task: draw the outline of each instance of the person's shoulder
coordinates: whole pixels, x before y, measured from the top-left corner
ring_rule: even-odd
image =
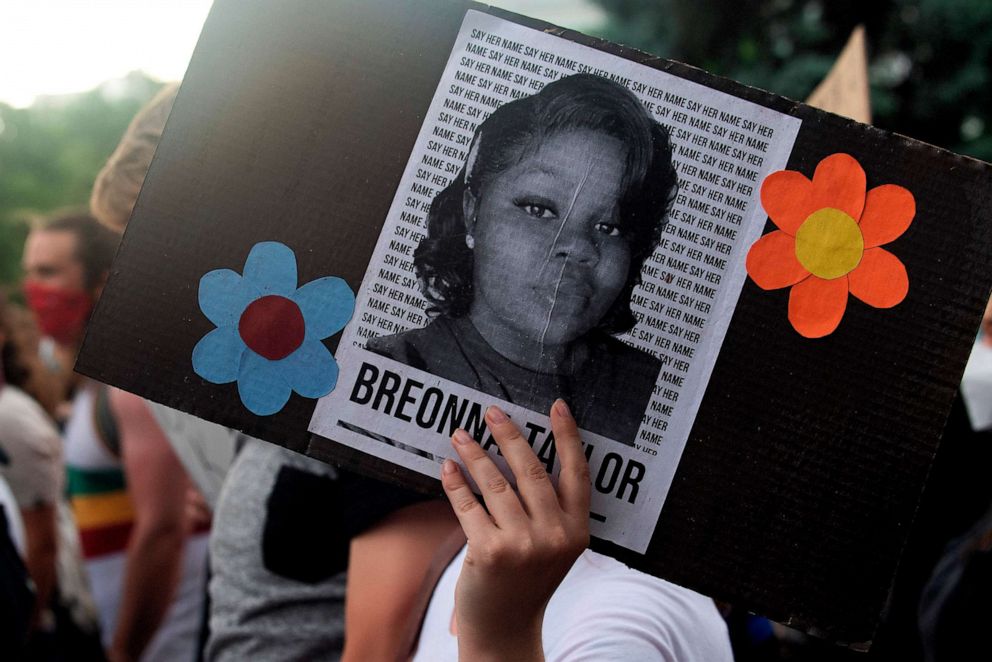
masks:
[[[452,338],[452,333],[449,322],[443,318],[439,318],[432,321],[425,327],[406,331],[392,335],[374,338],[369,340],[366,345],[366,349],[372,352],[414,367],[425,368],[429,362],[429,357],[449,344]]]
[[[242,457],[246,458],[245,464],[249,464],[257,468],[266,475],[274,475],[285,467],[301,469],[310,473],[332,476],[336,475],[337,470],[334,466],[282,446],[247,436],[243,448],[239,451],[238,462]]]
[[[58,446],[59,435],[56,427],[42,407],[29,395],[20,389],[10,385],[4,385],[0,390],[0,427],[6,436],[13,436],[24,439],[29,442],[42,442],[46,447],[50,445],[50,440],[54,440]]]
[[[711,599],[696,592],[634,569],[617,560],[587,549],[573,567],[576,582],[582,585],[582,590],[604,601],[628,601],[632,595],[644,603],[652,603],[666,611],[674,610],[683,615],[687,615],[707,621],[713,619],[722,625],[723,621]]]
[[[554,599],[558,625],[567,629],[554,638],[565,646],[557,649],[568,654],[551,656],[547,659],[673,659],[692,662],[729,662],[732,657],[726,626],[712,600],[695,592],[633,569],[613,559],[588,550],[576,562]]]
[[[0,387],[0,409],[6,415],[16,415],[21,416],[36,417],[42,420],[46,420],[46,416],[43,409],[33,398],[20,388],[9,384]]]
[[[61,439],[56,428],[42,408],[29,395],[17,388],[7,385],[0,389],[0,449],[3,453],[5,462],[0,468],[21,507],[32,507],[40,503],[57,503],[62,487],[63,466]]]

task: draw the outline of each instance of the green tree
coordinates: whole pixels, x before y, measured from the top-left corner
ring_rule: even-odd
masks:
[[[29,108],[19,109],[0,103],[0,287],[11,289],[20,279],[19,262],[29,220],[63,208],[85,206],[96,174],[110,155],[133,116],[162,84],[141,73],[133,73],[124,79],[78,95],[42,98]]]
[[[765,0],[596,0],[611,16],[602,36],[669,58],[679,60],[791,98],[804,99],[828,71],[854,26],[864,23],[869,41],[874,119],[875,125],[985,160],[992,160],[992,88],[989,71],[992,64],[992,2],[985,0]]]

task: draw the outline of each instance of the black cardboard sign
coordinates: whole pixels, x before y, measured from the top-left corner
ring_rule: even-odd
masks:
[[[294,394],[277,414],[259,416],[246,409],[234,384],[211,384],[196,374],[190,359],[197,343],[215,328],[198,303],[198,284],[206,272],[227,268],[240,274],[251,249],[260,242],[278,241],[295,252],[300,284],[325,276],[339,276],[358,292],[444,74],[469,9],[600,51],[801,121],[784,167],[811,176],[821,160],[839,152],[852,156],[867,174],[867,187],[895,183],[913,194],[917,213],[908,230],[886,246],[905,266],[910,284],[905,300],[890,309],[873,308],[850,296],[840,326],[823,339],[800,336],[787,319],[789,288],[765,292],[748,277],[740,288],[688,434],[659,516],[651,524],[644,554],[600,537],[593,546],[647,572],[846,643],[871,641],[990,288],[989,166],[675,63],[490,8],[463,2],[410,3],[387,0],[333,3],[218,0],[210,14],[79,357],[78,371],[153,400],[317,457],[427,490],[437,490],[437,480],[339,443],[308,431],[316,401]],[[324,345],[340,354],[336,333]],[[757,235],[776,230],[769,222]]]

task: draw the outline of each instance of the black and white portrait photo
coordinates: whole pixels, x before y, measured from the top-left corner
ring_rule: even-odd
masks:
[[[630,302],[644,263],[658,245],[677,184],[668,133],[626,88],[598,75],[575,74],[548,84],[538,93],[503,104],[476,128],[462,171],[431,201],[426,234],[414,251],[414,266],[428,305],[429,322],[424,327],[369,340],[369,350],[443,378],[541,413],[558,397],[566,399],[582,428],[631,446],[662,366],[658,358],[616,339],[637,324]]]
[[[592,535],[644,553],[680,463],[747,277],[744,259],[768,221],[760,200],[760,183],[771,173],[786,168],[803,120],[649,64],[633,61],[598,42],[581,43],[472,8],[466,12],[442,73],[431,77],[432,100],[410,100],[404,119],[417,140],[379,141],[382,164],[404,163],[380,226],[381,204],[348,207],[349,231],[375,244],[356,294],[355,311],[334,354],[341,370],[336,388],[317,402],[309,429],[315,436],[436,480],[440,464],[452,456],[451,434],[463,428],[499,463],[501,458],[484,413],[494,403],[513,418],[549,472],[554,473],[557,460],[548,412],[555,399],[563,397],[580,425],[593,485]]]

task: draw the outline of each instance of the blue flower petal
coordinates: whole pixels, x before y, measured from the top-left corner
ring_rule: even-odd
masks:
[[[316,340],[307,340],[294,352],[282,361],[285,366],[285,375],[294,390],[303,397],[312,398],[319,398],[330,392],[335,386],[338,375],[338,367],[335,359],[328,349],[320,342]]]
[[[232,326],[224,326],[213,330],[202,338],[193,349],[192,356],[192,363],[195,374],[212,383],[221,384],[232,382],[238,378],[242,355],[247,349],[236,328]]]
[[[301,287],[289,298],[300,306],[306,325],[306,339],[322,340],[340,331],[352,317],[355,305],[355,296],[345,280],[337,277],[323,277],[310,282]]]
[[[353,316],[355,296],[344,280],[334,277],[317,279],[297,290],[297,269],[295,253],[279,242],[261,242],[252,247],[246,260],[242,276],[229,269],[214,270],[202,276],[198,293],[200,306],[206,317],[218,327],[202,338],[193,349],[193,370],[206,380],[220,384],[237,380],[240,397],[246,408],[257,415],[266,416],[281,411],[294,391],[307,398],[318,398],[330,392],[337,383],[338,367],[333,356],[320,341],[340,331]],[[288,357],[277,361],[268,360],[247,347],[240,336],[237,326],[244,311],[254,300],[267,295],[277,295],[291,298],[300,307],[306,328],[303,344]]]
[[[297,266],[294,252],[286,246],[278,242],[261,242],[254,245],[246,260],[244,270],[244,279],[258,289],[262,295],[279,295],[288,297],[296,290],[297,282]]]
[[[199,305],[205,316],[218,327],[236,325],[242,313],[249,303],[260,296],[259,291],[235,272],[229,269],[219,269],[206,273],[200,280],[198,294]]]
[[[289,399],[292,389],[286,378],[287,374],[285,360],[273,361],[264,358],[249,349],[243,354],[238,377],[238,389],[243,404],[253,413],[260,416],[266,416],[280,411]]]

